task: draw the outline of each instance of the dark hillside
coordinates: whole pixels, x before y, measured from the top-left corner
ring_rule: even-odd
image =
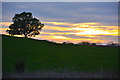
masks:
[[[43,40],[36,40],[24,38],[12,37],[3,35],[2,38],[2,47],[3,69],[3,73],[16,71],[15,65],[21,61],[24,63],[25,70],[30,71],[52,70],[59,71],[67,70],[70,71],[101,71],[99,70],[106,71],[117,71],[118,69],[118,48],[110,47],[103,47],[93,46],[81,45],[77,45],[69,44],[71,45],[63,44],[58,44],[50,42]]]

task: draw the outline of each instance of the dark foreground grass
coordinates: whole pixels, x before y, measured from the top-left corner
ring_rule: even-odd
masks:
[[[78,45],[72,45],[61,44],[51,43],[47,41],[38,40],[34,40],[25,38],[20,38],[7,36],[3,35],[2,38],[2,51],[3,69],[3,73],[9,73],[13,71],[15,71],[15,65],[19,60],[23,60],[25,64],[25,67],[28,72],[33,71],[52,70],[53,72],[53,70],[57,72],[66,70],[69,71],[88,71],[86,72],[95,71],[101,71],[99,70],[108,71],[117,71],[118,69],[118,48],[112,47],[100,47],[96,46]]]

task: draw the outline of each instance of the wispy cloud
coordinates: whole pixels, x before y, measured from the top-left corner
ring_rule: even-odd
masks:
[[[24,12],[22,11],[32,12],[34,16],[38,18],[42,21],[49,22],[71,22],[75,23],[88,22],[95,22],[104,23],[106,25],[112,26],[117,25],[118,15],[117,17],[118,12],[118,8],[117,3],[113,2],[113,3],[106,2],[106,3],[103,2],[99,3],[101,2],[91,3],[85,3],[81,2],[75,3],[56,3],[58,2],[52,3],[48,3],[50,2],[46,3],[42,2],[43,3],[37,2],[39,3],[35,2],[33,3],[29,2],[25,3],[27,2],[11,3],[13,2],[9,3],[4,3],[4,1],[2,6],[3,10],[3,19],[1,20],[6,21],[11,21],[11,18],[15,15],[13,14]]]
[[[46,24],[43,28],[40,35],[36,36],[36,38],[55,41],[59,42],[70,41],[74,43],[76,43],[80,42],[84,40],[92,42],[107,42],[112,40],[112,39],[116,41],[118,34],[118,26],[106,26],[102,25],[99,23],[94,22],[84,23],[74,23],[58,22],[42,22]],[[8,26],[12,23],[10,22],[3,22],[2,25],[7,26]],[[5,31],[9,28],[1,28],[0,31],[1,29],[4,34],[5,34]],[[68,26],[69,27],[64,27],[64,26]],[[52,27],[51,25],[52,23]]]
[[[34,16],[40,20],[45,25],[42,30],[40,35],[39,35],[34,38],[39,39],[41,39],[50,40],[58,42],[70,41],[76,43],[77,43],[84,40],[92,42],[106,42],[113,41],[117,42],[118,32],[118,9],[117,2],[110,2],[112,3],[106,2],[107,3],[101,2],[96,2],[92,3],[86,2],[88,3],[82,2],[67,3],[63,2],[59,3],[55,2],[53,3],[45,2],[47,3],[41,2],[18,2],[20,3],[14,2],[15,3],[11,2],[12,3],[7,2],[5,3],[3,2],[2,6],[3,12],[2,19],[3,23],[0,23],[0,25],[4,28],[0,29],[1,33],[7,34],[5,32],[9,25],[11,24],[12,18],[16,13],[20,13],[24,11],[33,13],[33,17]]]
[[[5,27],[3,26],[8,26],[6,27],[11,26],[9,25],[13,23],[11,22],[0,22],[0,26]]]

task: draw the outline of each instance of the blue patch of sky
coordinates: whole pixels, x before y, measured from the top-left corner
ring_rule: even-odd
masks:
[[[1,25],[3,29],[4,28],[9,28],[9,26]]]
[[[118,7],[117,2],[57,2],[52,3],[46,2],[47,3],[41,2],[10,2],[3,2],[2,6],[3,12],[2,10],[3,18],[3,22],[12,21],[12,17],[17,13],[20,13],[24,11],[28,12],[32,12],[34,16],[41,19],[45,21],[52,21],[53,18],[53,21],[66,22],[74,23],[87,22],[94,22],[105,23],[107,25],[117,25],[118,19],[117,21]]]

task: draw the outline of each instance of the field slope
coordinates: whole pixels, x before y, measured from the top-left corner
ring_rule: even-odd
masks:
[[[101,71],[99,70],[108,71],[117,71],[118,69],[118,48],[110,47],[100,47],[96,46],[78,45],[73,45],[59,44],[53,43],[43,40],[36,40],[24,38],[12,37],[3,35],[2,38],[2,47],[3,73],[8,73],[13,71],[14,73],[15,69],[15,65],[19,60],[23,60],[25,65],[26,70],[29,71],[53,70],[57,72],[58,71],[62,71],[66,70],[71,71],[90,71]]]

